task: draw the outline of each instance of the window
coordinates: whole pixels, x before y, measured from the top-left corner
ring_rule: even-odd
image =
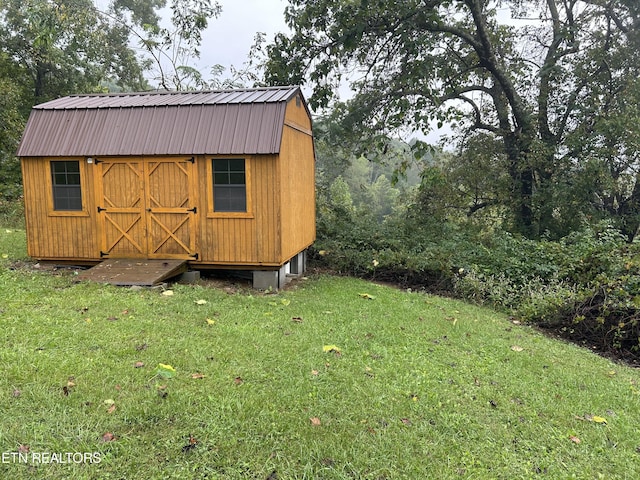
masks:
[[[53,204],[54,210],[73,211],[78,211],[82,210],[81,182],[80,177],[80,166],[79,161],[51,161],[51,167],[53,194]]]
[[[213,177],[213,198],[214,212],[247,212],[247,207],[246,182],[245,159],[212,159]]]

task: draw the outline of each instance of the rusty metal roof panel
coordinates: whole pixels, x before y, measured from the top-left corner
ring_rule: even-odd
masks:
[[[208,154],[273,154],[279,152],[287,102],[301,92],[297,86],[268,88],[198,92],[133,93],[101,95],[79,95],[61,98],[34,107],[18,150],[18,156],[179,155]]]

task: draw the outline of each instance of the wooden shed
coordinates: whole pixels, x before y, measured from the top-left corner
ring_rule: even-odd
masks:
[[[154,260],[182,260],[195,270],[208,268],[253,271],[254,287],[281,287],[287,275],[303,272],[305,262],[304,251],[315,241],[315,161],[310,112],[298,86],[202,92],[155,92],[96,95],[74,95],[34,106],[17,153],[21,160],[24,188],[28,254],[35,259],[68,264],[94,264],[109,259]]]

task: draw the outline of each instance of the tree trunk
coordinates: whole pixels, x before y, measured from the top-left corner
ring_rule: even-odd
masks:
[[[636,174],[635,184],[631,196],[623,203],[619,207],[618,213],[620,220],[620,227],[621,231],[627,238],[628,242],[633,242],[640,228],[640,174]]]
[[[44,100],[45,92],[45,79],[47,71],[46,66],[39,62],[36,64],[36,68],[34,82],[34,98],[36,104],[40,103]]]
[[[532,200],[534,188],[534,172],[527,159],[530,148],[531,141],[521,131],[507,134],[504,139],[505,149],[509,163],[509,174],[512,180],[512,210],[514,227],[517,232],[528,238],[534,238],[538,233],[535,223],[534,212],[532,205]]]

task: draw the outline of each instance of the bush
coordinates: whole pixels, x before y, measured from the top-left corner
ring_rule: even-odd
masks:
[[[9,200],[0,198],[0,226],[5,227],[23,229],[25,228],[24,207],[23,197]]]
[[[422,289],[426,291],[458,297],[477,303],[488,305],[577,341],[596,345],[603,351],[637,358],[640,353],[640,246],[626,243],[623,235],[608,223],[589,226],[559,241],[535,241],[516,237],[504,232],[487,233],[445,222],[417,221],[406,216],[391,216],[380,223],[352,205],[344,195],[337,206],[328,205],[319,224],[315,259],[318,264],[340,273]]]

